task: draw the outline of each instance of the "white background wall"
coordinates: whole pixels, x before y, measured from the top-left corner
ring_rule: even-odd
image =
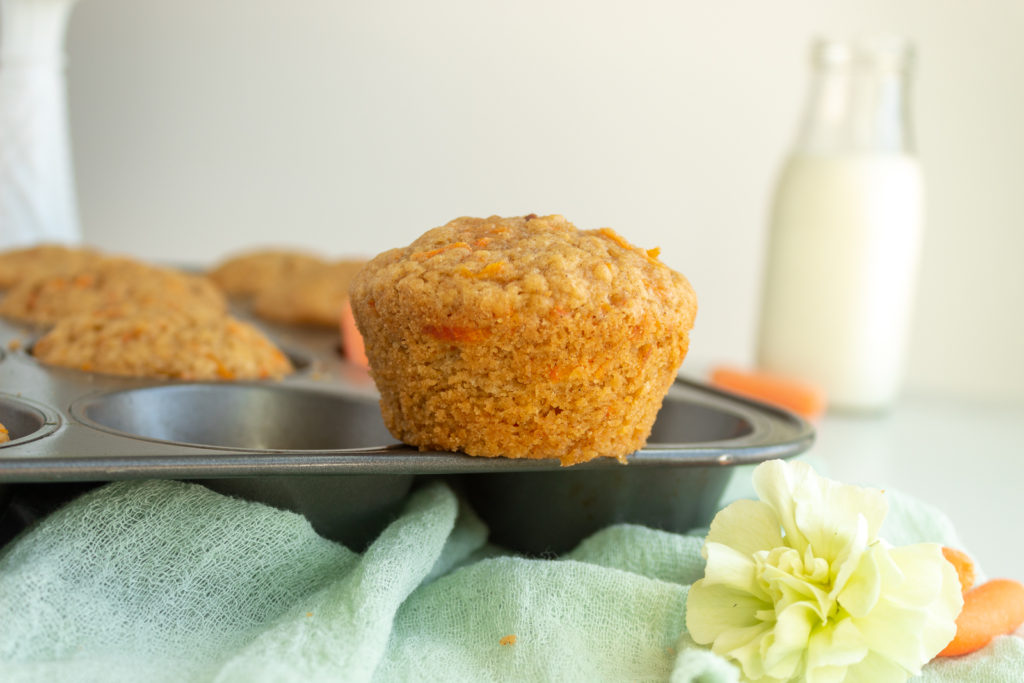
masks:
[[[83,0],[71,17],[68,40],[71,128],[83,229],[87,242],[149,258],[208,264],[239,248],[270,244],[309,246],[333,255],[370,254],[407,243],[427,229],[460,215],[561,213],[583,228],[611,226],[642,247],[662,246],[662,259],[688,276],[699,293],[700,311],[688,366],[752,361],[767,211],[773,178],[793,134],[807,85],[807,46],[815,34],[902,33],[919,47],[920,66],[914,88],[914,120],[929,188],[928,215],[908,368],[908,390],[1024,398],[1024,267],[1024,4],[1017,0],[845,0],[834,4],[803,0],[705,2],[524,0],[503,3],[468,0],[349,2],[332,0]]]

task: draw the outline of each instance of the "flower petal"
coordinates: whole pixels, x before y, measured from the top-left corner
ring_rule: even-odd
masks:
[[[810,680],[812,672],[817,672],[818,677],[824,680],[831,680],[835,671],[841,671],[863,659],[868,653],[868,647],[862,635],[852,620],[844,619],[832,626],[817,629],[809,640],[807,658],[807,673]]]
[[[795,517],[795,504],[793,498],[793,490],[798,480],[814,473],[805,463],[795,463],[791,465],[782,460],[769,460],[758,465],[752,474],[753,485],[758,497],[773,509],[786,535],[786,544],[802,552],[808,543],[798,529]]]
[[[856,622],[871,649],[915,674],[952,639],[956,631],[955,620],[962,606],[962,596],[955,570],[948,562],[942,562],[941,550],[932,544],[919,544],[896,549],[873,548],[877,563],[884,568],[889,562],[899,570],[895,580],[890,570],[884,577],[883,597],[871,612]],[[930,595],[923,594],[922,586],[931,588]]]
[[[759,610],[771,609],[771,605],[745,592],[726,586],[709,584],[703,579],[696,582],[690,587],[686,603],[686,627],[693,639],[700,644],[710,644],[725,631],[756,626],[762,623],[756,615]]]
[[[778,614],[773,632],[766,640],[768,647],[763,650],[764,667],[767,673],[774,677],[788,679],[796,675],[807,648],[810,635],[816,623],[820,623],[820,617],[809,602],[793,603]]]
[[[867,522],[867,544],[877,538],[878,531],[888,511],[888,505],[883,493],[878,490],[841,484],[818,476],[812,472],[800,480],[793,492],[795,504],[795,520],[802,533],[814,548],[815,555],[832,561],[841,560],[842,556],[859,536],[860,524]]]
[[[705,586],[718,585],[730,587],[738,591],[750,594],[766,602],[771,598],[757,580],[755,562],[749,554],[744,554],[722,543],[705,542],[704,549],[707,560],[703,582]]]
[[[772,623],[762,622],[757,625],[739,629],[734,629],[723,633],[713,644],[712,651],[720,655],[727,656],[739,662],[745,677],[752,680],[762,679],[766,674],[761,654],[763,641],[766,635],[772,633]]]
[[[931,543],[921,543],[912,545],[888,549],[886,554],[892,563],[898,570],[902,581],[898,595],[900,602],[910,605],[923,605],[932,603],[938,595],[946,589],[951,567],[948,562],[944,562],[940,545]],[[954,617],[960,612],[958,607]]]
[[[764,502],[744,499],[733,502],[718,512],[711,523],[706,542],[715,542],[727,545],[749,556],[760,550],[768,550],[783,545],[779,520],[772,508]]]
[[[926,627],[927,614],[924,610],[910,609],[899,607],[886,600],[881,600],[868,618],[857,620],[857,625],[863,632],[870,649],[879,655],[898,664],[907,671],[916,673],[928,660],[925,655],[920,636],[921,631]]]
[[[919,633],[923,658],[925,662],[930,661],[952,640],[956,632],[956,620],[963,608],[963,597],[958,576],[955,569],[950,563],[938,560],[943,559],[941,547],[935,544],[917,544],[892,549],[890,555],[914,584],[917,576],[926,574],[919,567],[917,563],[922,561],[933,562],[938,569],[940,583],[925,608],[928,616],[924,626]]]
[[[955,619],[963,604],[955,569],[943,559],[938,546],[926,544],[895,549],[876,536],[887,512],[887,501],[880,491],[843,485],[817,476],[807,464],[767,461],[754,470],[754,486],[762,502],[743,501],[732,504],[716,516],[704,544],[705,578],[693,585],[688,596],[686,622],[694,641],[711,645],[713,652],[736,659],[748,679],[803,680],[813,683],[843,683],[901,681],[920,670],[955,635]]]
[[[869,652],[864,659],[848,668],[846,677],[843,679],[843,683],[905,683],[909,673],[897,664],[873,652]]]
[[[844,683],[847,675],[848,666],[838,666],[836,667],[821,667],[813,669],[807,669],[804,676],[804,683]]]
[[[808,464],[801,462],[790,463],[780,460],[773,460],[760,464],[753,473],[754,486],[758,496],[775,511],[785,532],[787,544],[802,551],[808,543],[814,547],[816,556],[832,560],[838,557],[856,536],[859,515],[863,516],[868,525],[868,543],[875,538],[888,510],[888,505],[881,491],[838,483],[817,475]]]
[[[819,585],[807,580],[800,575],[799,568],[803,566],[799,559],[799,553],[792,548],[777,549],[767,556],[765,564],[760,568],[760,579],[764,582],[776,604],[776,609],[781,609],[793,602],[810,601],[817,607],[819,617],[823,619],[828,615],[831,605],[827,592]]]
[[[844,581],[841,589],[836,598],[841,607],[854,617],[865,617],[878,602],[882,588],[882,582],[881,573],[877,563],[876,553],[867,552],[860,554],[855,563],[852,559],[843,567],[842,574],[849,572],[849,579]]]
[[[845,589],[847,584],[860,565],[863,557],[868,549],[868,523],[866,518],[859,516],[855,535],[847,547],[834,559],[830,569],[833,577],[830,597],[835,600]]]

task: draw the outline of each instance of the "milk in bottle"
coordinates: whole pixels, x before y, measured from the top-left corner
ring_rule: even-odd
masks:
[[[899,389],[923,220],[923,179],[910,137],[907,95],[910,50],[900,42],[843,43],[820,40],[813,49],[814,75],[806,114],[796,145],[780,172],[772,208],[758,345],[758,364],[765,370],[811,381],[825,390],[832,409],[879,410],[891,404]]]

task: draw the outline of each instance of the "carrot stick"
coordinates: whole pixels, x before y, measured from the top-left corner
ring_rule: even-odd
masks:
[[[365,351],[364,341],[356,325],[349,300],[346,298],[342,311],[340,322],[340,331],[342,346],[345,356],[352,362],[365,368],[370,367]]]
[[[814,385],[794,379],[762,371],[743,371],[735,368],[720,366],[712,371],[710,380],[712,385],[725,389],[744,396],[780,406],[809,419],[817,418],[824,412],[826,405],[824,392]]]
[[[957,572],[961,587],[962,592],[966,593],[969,589],[973,587],[976,577],[975,565],[968,555],[962,551],[947,547],[942,547],[942,552],[946,560],[952,564]]]
[[[955,656],[973,652],[985,646],[996,636],[1011,633],[1024,623],[1024,585],[1010,579],[994,579],[969,590],[964,595],[964,606],[956,621],[957,631],[954,638],[937,656]]]

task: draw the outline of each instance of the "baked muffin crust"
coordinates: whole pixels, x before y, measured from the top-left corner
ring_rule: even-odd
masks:
[[[166,379],[227,381],[234,380],[278,379],[294,371],[291,362],[264,334],[251,325],[228,316],[197,316],[186,313],[166,311],[139,311],[128,314],[108,311],[97,311],[62,319],[33,346],[33,355],[44,364],[97,373]]]
[[[264,319],[288,324],[333,328],[338,327],[353,277],[366,263],[361,260],[342,260],[310,267],[295,276],[261,292],[254,299],[252,309],[254,313]]]
[[[561,216],[530,217],[461,218],[429,231],[406,248],[387,251],[373,259],[356,277],[351,292],[353,309],[380,394],[384,420],[395,437],[424,449],[456,450],[482,457],[559,458],[564,466],[603,456],[622,458],[643,446],[662,401],[686,353],[697,303],[689,281],[657,260],[657,252],[635,248],[610,229],[579,231]]]
[[[156,267],[126,258],[109,258],[68,273],[21,281],[7,291],[0,301],[0,315],[21,321],[42,324],[52,324],[67,316],[104,309],[131,312],[135,310],[160,309],[190,312],[196,314],[209,313],[220,314],[226,311],[227,305],[224,295],[212,282],[204,277],[166,268]]]
[[[43,244],[30,247],[6,250],[0,253],[0,289],[7,289],[23,281],[68,273],[99,262],[108,257],[98,251],[87,247],[75,247],[57,244]]]
[[[232,297],[251,297],[286,285],[289,280],[306,272],[311,269],[325,265],[325,261],[316,255],[298,250],[269,248],[244,252],[231,256],[220,263],[208,273],[208,277]]]

